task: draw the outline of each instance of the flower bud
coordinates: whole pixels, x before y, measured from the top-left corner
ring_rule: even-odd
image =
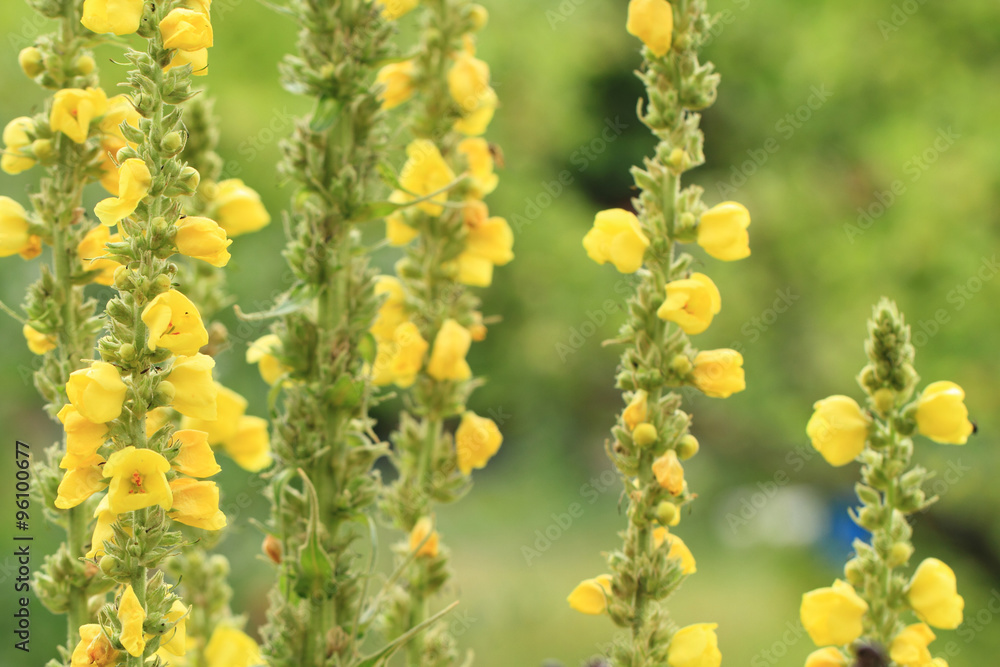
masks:
[[[200,182],[200,174],[197,170],[190,166],[186,166],[182,171],[180,175],[180,181],[184,188],[189,189],[192,193],[196,191]]]
[[[693,367],[691,360],[687,355],[679,354],[674,357],[671,362],[671,369],[679,375],[683,377],[690,373]]]
[[[697,454],[700,448],[698,440],[692,434],[687,434],[683,436],[678,444],[677,449],[678,457],[682,460],[686,460],[691,458]]]
[[[153,282],[152,288],[155,294],[159,294],[168,291],[171,286],[171,278],[165,274],[159,274]]]
[[[680,517],[680,513],[678,507],[673,502],[663,501],[657,507],[657,519],[661,525],[668,526],[675,526],[679,523]]]
[[[482,30],[488,22],[489,16],[488,10],[480,4],[473,4],[468,9],[469,17],[474,30],[477,31]]]
[[[31,149],[37,159],[44,162],[51,158],[53,154],[52,141],[48,139],[39,139],[32,142]]]
[[[154,401],[159,404],[165,406],[171,405],[175,397],[176,393],[175,387],[171,382],[164,380],[157,387],[155,392]]]
[[[874,404],[876,409],[879,413],[884,415],[889,413],[895,405],[896,395],[894,391],[888,388],[881,388],[874,393],[873,398]]]
[[[640,447],[647,447],[655,443],[658,438],[656,427],[646,421],[637,425],[632,435],[636,445]]]
[[[906,564],[912,555],[914,550],[913,546],[906,542],[897,542],[892,545],[886,561],[890,567],[897,567]]]
[[[131,288],[130,281],[130,272],[125,265],[119,265],[114,272],[114,286],[120,291],[127,291]]]
[[[134,345],[130,343],[123,343],[119,348],[118,354],[122,361],[130,361],[135,358],[136,352]]]
[[[184,141],[182,135],[176,131],[172,131],[164,136],[161,142],[161,149],[166,153],[170,155],[175,155],[183,149],[184,145]]]
[[[110,575],[114,570],[118,562],[117,559],[109,555],[104,555],[99,562],[100,568],[104,573],[106,575]]]
[[[76,59],[74,63],[74,69],[76,73],[81,76],[85,76],[90,74],[96,69],[96,64],[93,57],[89,55],[83,55]]]
[[[45,70],[42,51],[32,45],[21,50],[18,57],[19,64],[24,72],[29,78],[33,78],[39,75]]]
[[[280,542],[272,535],[268,534],[265,538],[262,544],[262,550],[274,564],[280,564],[282,561],[282,547]]]
[[[855,587],[859,587],[863,586],[865,578],[863,565],[859,559],[855,558],[847,562],[844,569],[845,577],[850,584]]]

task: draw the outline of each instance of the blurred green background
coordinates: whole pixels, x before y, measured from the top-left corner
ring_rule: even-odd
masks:
[[[677,623],[717,622],[725,665],[800,665],[813,646],[797,625],[799,596],[836,578],[849,551],[850,530],[843,516],[858,468],[832,469],[811,451],[803,431],[814,401],[834,392],[861,397],[853,378],[864,363],[865,320],[880,295],[895,297],[917,333],[917,368],[927,382],[947,378],[964,386],[980,434],[962,448],[918,442],[916,460],[942,474],[932,483],[942,500],[916,523],[917,556],[940,556],[957,570],[968,622],[956,632],[941,632],[934,648],[955,666],[995,664],[1000,651],[1000,532],[996,445],[1000,419],[997,258],[1000,224],[1000,4],[978,0],[948,2],[841,0],[717,0],[710,7],[722,14],[707,54],[724,77],[717,104],[704,115],[708,164],[694,173],[710,204],[736,198],[753,211],[752,257],[731,265],[698,256],[723,291],[723,312],[697,342],[703,347],[735,347],[745,354],[748,390],[725,401],[689,397],[703,453],[687,466],[689,483],[701,496],[678,530],[698,557],[698,572],[670,604]],[[588,261],[580,242],[598,209],[626,205],[632,193],[628,168],[651,150],[652,139],[636,120],[638,42],[624,31],[626,3],[585,0],[485,0],[492,21],[480,39],[480,55],[490,62],[503,106],[488,136],[507,156],[500,189],[488,200],[494,213],[506,216],[516,228],[515,263],[498,270],[484,311],[504,318],[472,352],[471,365],[490,382],[473,396],[472,408],[503,422],[504,447],[464,501],[439,512],[440,528],[454,555],[455,595],[463,601],[452,628],[482,667],[542,664],[547,658],[576,666],[614,639],[608,619],[575,614],[563,600],[578,580],[605,571],[601,552],[619,544],[618,485],[601,446],[621,402],[612,384],[618,350],[600,345],[618,329],[628,278]],[[210,76],[202,79],[223,120],[222,147],[228,171],[258,190],[277,221],[289,195],[274,176],[279,141],[304,103],[279,87],[275,63],[293,47],[295,27],[253,0],[216,0]],[[8,453],[0,465],[0,488],[11,488],[14,438],[40,451],[58,437],[29,381],[34,362],[13,319],[2,319],[0,419]],[[220,481],[232,527],[221,547],[232,559],[236,610],[249,613],[251,629],[261,622],[270,569],[257,557],[261,535],[247,522],[268,512],[249,476],[227,464]],[[243,310],[257,310],[285,287],[281,224],[236,241],[227,276]],[[38,110],[44,95],[17,68],[16,52],[47,26],[20,1],[0,4],[0,122]],[[31,656],[11,651],[10,614],[4,611],[0,664],[40,666],[63,636],[63,623],[34,602]],[[243,361],[240,343],[218,361],[222,380],[251,398],[251,413],[265,415],[265,386]],[[0,300],[17,305],[39,268],[16,257],[0,262]],[[0,523],[2,609],[13,609],[11,511]],[[0,192],[25,202],[36,171],[0,180]],[[35,561],[62,536],[34,517]],[[107,90],[124,74],[109,46],[98,54]],[[224,315],[237,341],[258,333]],[[385,249],[376,261],[388,268],[397,255]],[[388,409],[379,415],[386,433],[395,417]],[[570,187],[554,185],[565,170]]]

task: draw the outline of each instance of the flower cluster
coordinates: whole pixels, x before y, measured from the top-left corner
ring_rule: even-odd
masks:
[[[680,251],[680,244],[698,243],[715,260],[734,261],[749,256],[749,212],[739,203],[726,202],[709,209],[701,201],[701,190],[694,185],[681,189],[681,174],[704,161],[697,111],[713,103],[718,80],[710,64],[698,64],[697,51],[709,27],[704,2],[692,1],[672,5],[664,0],[630,0],[626,29],[644,43],[644,65],[638,77],[646,84],[649,103],[639,116],[659,140],[655,156],[631,171],[642,194],[634,201],[636,213],[622,209],[600,211],[582,242],[589,257],[599,264],[611,263],[621,273],[639,275],[637,292],[629,301],[630,318],[615,342],[626,344],[617,380],[627,402],[607,452],[623,477],[629,505],[624,547],[607,555],[611,572],[583,582],[569,595],[570,606],[586,614],[608,614],[616,624],[631,629],[632,641],[616,645],[610,658],[614,664],[716,667],[722,662],[713,623],[701,623],[674,630],[662,605],[685,577],[697,571],[694,555],[672,529],[680,523],[680,508],[694,498],[685,479],[684,463],[699,451],[699,441],[689,432],[693,417],[681,410],[681,397],[674,389],[691,385],[710,397],[725,398],[745,389],[742,355],[730,349],[695,351],[688,338],[706,331],[722,308],[721,291],[707,274],[691,271],[692,257]]]
[[[915,446],[910,436],[918,434],[940,444],[964,445],[974,431],[961,387],[949,381],[933,382],[913,399],[918,378],[912,366],[914,354],[909,331],[895,305],[885,299],[875,307],[866,347],[870,362],[858,379],[868,398],[865,409],[849,396],[837,395],[818,401],[806,430],[815,449],[834,467],[861,460],[863,482],[855,486],[862,506],[852,513],[852,519],[871,534],[871,543],[855,540],[855,556],[845,566],[845,580],[804,594],[800,617],[809,636],[820,648],[807,659],[807,667],[841,667],[852,663],[860,639],[902,667],[948,667],[944,659],[933,657],[928,646],[936,638],[931,628],[953,630],[962,623],[964,601],[957,591],[956,574],[938,558],[925,558],[909,578],[896,570],[906,566],[913,555],[912,530],[907,517],[932,504],[921,487],[930,474],[920,466],[909,467]],[[916,617],[908,625],[904,619],[911,612]]]

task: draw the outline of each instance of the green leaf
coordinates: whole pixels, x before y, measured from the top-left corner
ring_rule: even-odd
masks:
[[[304,471],[299,468],[298,473],[302,477],[309,502],[309,518],[306,542],[302,546],[299,553],[298,577],[295,584],[296,593],[303,598],[318,598],[330,592],[331,587],[335,586],[333,565],[319,542],[319,508],[315,488]]]
[[[388,186],[396,190],[404,190],[404,189],[392,167],[386,163],[379,163],[376,168],[379,174]]]
[[[444,616],[452,611],[460,602],[456,601],[439,612],[395,639],[376,653],[366,657],[359,662],[355,664],[355,667],[378,667],[387,663],[394,653],[408,642],[419,633]]]
[[[339,407],[352,408],[359,404],[363,396],[365,383],[360,381],[356,382],[346,375],[341,375],[334,385],[326,389],[325,393],[327,400]]]
[[[341,111],[341,105],[336,99],[330,98],[320,98],[310,121],[310,129],[315,132],[322,132],[330,128],[336,121]]]

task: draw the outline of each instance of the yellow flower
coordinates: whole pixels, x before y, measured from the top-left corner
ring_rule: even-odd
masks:
[[[216,407],[216,412],[212,419],[194,418],[186,418],[182,420],[182,427],[186,429],[193,429],[206,432],[209,445],[218,445],[234,437],[237,433],[239,420],[244,416],[248,403],[246,399],[236,392],[218,383],[214,383],[217,392]]]
[[[812,442],[813,447],[833,466],[843,466],[856,459],[863,450],[869,434],[871,419],[851,397],[836,395],[816,402],[814,406],[815,411],[807,424],[806,431]]]
[[[30,246],[32,237],[29,233],[28,215],[24,208],[16,201],[6,196],[0,196],[0,257],[7,257],[22,252]]]
[[[35,131],[35,123],[30,117],[20,117],[14,119],[7,124],[2,134],[2,140],[5,146],[0,163],[0,169],[9,174],[16,175],[31,168],[36,162],[34,158],[24,154],[23,149],[28,147],[33,143],[27,133]]]
[[[488,88],[480,97],[480,103],[478,107],[468,112],[454,124],[455,131],[468,136],[479,136],[484,133],[492,121],[499,102],[497,95],[492,88]]]
[[[71,469],[66,472],[58,487],[58,494],[54,503],[57,508],[68,509],[78,506],[95,493],[105,488],[101,467],[96,465],[92,466]]]
[[[273,385],[284,375],[290,372],[292,368],[282,363],[276,355],[282,351],[282,342],[277,334],[268,334],[258,339],[249,345],[246,355],[247,364],[257,364],[260,375],[268,384]]]
[[[921,623],[909,625],[898,633],[890,645],[890,658],[902,667],[928,667],[932,661],[932,657],[927,647],[936,637],[928,625]]]
[[[642,265],[644,253],[650,242],[641,229],[637,217],[631,212],[621,209],[612,209],[599,212],[596,216],[593,228],[584,236],[583,243],[589,257],[600,265],[610,261],[621,273],[635,273]]]
[[[675,633],[671,639],[668,651],[667,662],[670,667],[720,667],[722,658],[719,648],[715,631],[719,624],[713,623],[703,623],[684,627]]]
[[[495,165],[493,156],[488,142],[481,138],[466,138],[458,144],[457,152],[464,156],[468,165],[472,183],[472,196],[480,199],[495,191],[500,178],[494,172]]]
[[[178,453],[171,462],[173,469],[185,475],[201,478],[213,476],[221,471],[211,447],[208,442],[208,433],[191,429],[177,430],[173,435],[173,440],[179,444]]]
[[[751,223],[750,213],[743,205],[733,202],[725,202],[710,209],[702,215],[697,230],[697,243],[711,256],[722,261],[734,261],[747,257],[751,254],[747,229]]]
[[[396,328],[391,346],[394,351],[390,358],[390,369],[392,380],[400,387],[404,388],[412,385],[423,364],[424,358],[429,347],[427,341],[423,338],[415,324],[411,322],[405,322]]]
[[[514,257],[512,250],[514,239],[513,232],[505,219],[500,217],[491,217],[481,221],[477,215],[466,215],[467,236],[465,249],[458,257],[459,272],[457,278],[458,282],[469,285],[484,287],[491,285],[494,266],[508,264]],[[470,206],[466,210],[473,210],[478,207]]]
[[[419,0],[376,0],[376,4],[382,5],[382,17],[388,20],[393,20],[397,19],[413,10],[419,4]]]
[[[419,231],[407,223],[402,211],[395,211],[385,218],[386,226],[386,238],[390,245],[397,247],[404,246],[414,239],[419,235]],[[396,198],[397,192],[390,196],[390,201]]]
[[[147,438],[151,438],[159,429],[171,421],[171,412],[170,408],[162,407],[147,411],[146,416],[146,432]]]
[[[89,367],[71,373],[66,388],[70,402],[83,417],[94,423],[105,423],[117,418],[121,413],[127,389],[116,367],[103,361],[96,361]]]
[[[453,319],[449,319],[444,322],[435,339],[427,369],[427,373],[433,378],[440,381],[454,380],[458,381],[470,379],[472,373],[466,359],[472,341],[470,332]]]
[[[186,646],[187,642],[186,633],[186,620],[187,608],[179,599],[175,599],[172,603],[170,609],[165,617],[167,622],[174,623],[174,627],[161,637],[160,649],[182,658],[186,652]]]
[[[208,53],[207,48],[203,48],[192,51],[177,50],[169,64],[164,69],[165,72],[177,67],[181,67],[185,65],[192,65],[192,76],[205,76],[209,73],[208,64]]]
[[[70,667],[108,667],[119,664],[118,653],[103,632],[100,624],[86,624],[80,626],[79,631],[81,639],[74,649],[72,654]]]
[[[228,179],[215,184],[207,184],[203,189],[206,199],[212,204],[211,215],[225,231],[229,239],[239,235],[258,231],[267,225],[271,219],[263,205],[259,194],[247,186],[239,179]]]
[[[599,615],[605,612],[607,608],[607,597],[611,595],[612,585],[612,575],[604,574],[592,579],[587,579],[581,582],[570,594],[567,599],[571,608],[582,613],[592,615]]]
[[[114,272],[121,265],[112,259],[102,258],[108,253],[106,243],[116,243],[122,241],[122,237],[119,233],[111,234],[110,229],[102,224],[90,229],[78,245],[77,250],[82,268],[86,271],[97,271],[92,279],[97,284],[109,286],[114,283]]]
[[[49,122],[52,132],[62,132],[76,143],[81,144],[86,141],[90,130],[91,121],[107,112],[108,103],[107,96],[101,88],[88,88],[84,89],[63,89],[56,92],[54,96]]]
[[[121,36],[135,33],[139,27],[145,4],[144,0],[84,0],[83,13],[81,23],[92,32],[100,34],[111,33]]]
[[[965,444],[974,429],[968,418],[968,410],[964,403],[965,392],[959,385],[948,381],[938,381],[925,388],[917,402],[916,419],[919,432],[939,444]]]
[[[654,547],[658,549],[665,541],[668,545],[669,549],[668,554],[668,558],[680,560],[681,564],[681,571],[686,575],[697,573],[696,561],[690,550],[681,538],[669,532],[666,527],[656,527],[653,532]]]
[[[22,333],[27,343],[29,350],[36,355],[43,355],[57,347],[57,342],[54,335],[41,333],[26,323],[22,328]]]
[[[274,462],[271,454],[268,423],[265,419],[254,416],[241,416],[237,422],[236,433],[223,443],[223,447],[232,459],[242,468],[251,472],[258,472],[270,466]]]
[[[832,587],[818,589],[804,594],[800,610],[801,621],[814,643],[820,646],[849,644],[861,636],[863,629],[863,620],[869,606],[854,590],[848,583],[836,579]]]
[[[226,625],[217,625],[205,649],[205,659],[208,667],[254,667],[262,662],[259,648],[252,638],[240,631]]]
[[[693,381],[696,387],[710,397],[719,398],[726,398],[745,389],[745,377],[743,369],[743,358],[740,353],[729,349],[701,351],[694,360]]]
[[[121,128],[122,123],[126,123],[132,127],[138,129],[141,116],[128,95],[123,94],[112,97],[108,101],[107,109],[98,125],[100,130],[114,138],[119,139],[124,142],[125,138]]]
[[[219,489],[215,482],[200,481],[184,477],[180,477],[170,482],[169,486],[172,494],[172,504],[169,515],[173,520],[197,528],[214,531],[226,526],[226,518],[219,508]]]
[[[386,110],[394,108],[408,101],[413,95],[415,91],[413,78],[416,72],[415,61],[411,59],[396,63],[392,63],[381,68],[376,77],[375,84],[382,87],[379,97],[382,101],[382,109]]]
[[[108,495],[106,493],[102,498],[94,513],[94,517],[97,519],[93,535],[90,550],[84,555],[88,558],[99,558],[106,553],[104,542],[114,542],[115,534],[113,526],[117,519],[117,515],[110,511]],[[131,529],[127,529],[128,534],[132,533]]]
[[[942,629],[953,630],[961,624],[963,619],[964,599],[957,592],[957,584],[955,575],[951,568],[943,562],[933,557],[923,561],[917,569],[910,583],[907,599],[910,605],[921,620],[934,627]]]
[[[717,287],[709,277],[701,273],[693,273],[690,278],[670,282],[666,286],[667,297],[657,312],[658,318],[674,322],[688,335],[700,334],[708,328],[714,317],[721,309],[721,296]]]
[[[490,69],[488,64],[466,51],[461,51],[456,55],[455,60],[447,75],[449,91],[453,99],[459,105],[464,115],[479,108],[482,104],[483,98],[490,89]]]
[[[191,418],[213,420],[217,415],[216,401],[218,390],[212,379],[212,369],[215,364],[213,358],[200,354],[177,358],[174,362],[169,375],[169,380],[175,389],[175,396],[171,406],[182,414]]]
[[[219,224],[209,218],[197,216],[187,216],[179,220],[176,224],[176,230],[175,243],[180,254],[204,261],[215,267],[223,267],[227,265],[231,256],[227,249],[233,241],[228,239],[225,231]]]
[[[630,431],[634,430],[637,425],[647,421],[648,413],[648,393],[644,390],[640,389],[634,393],[630,402],[623,413],[622,418],[627,427]]]
[[[469,475],[473,469],[482,469],[498,451],[503,441],[503,437],[495,422],[491,419],[478,416],[473,412],[466,410],[455,434],[455,442],[458,468],[465,475]]]
[[[139,601],[131,585],[128,585],[119,601],[117,615],[122,627],[120,636],[120,640],[123,646],[130,655],[138,657],[143,654],[146,643],[143,630],[143,626],[146,616],[145,610]]]
[[[682,493],[684,488],[684,471],[675,450],[668,450],[665,454],[656,459],[652,465],[653,472],[660,486],[668,491],[672,495],[676,496]]]
[[[58,466],[63,469],[70,469],[100,465],[105,460],[97,454],[97,450],[107,441],[108,429],[104,423],[93,423],[81,415],[70,403],[61,408],[57,416],[63,426],[66,433],[66,453]]]
[[[439,550],[439,535],[437,531],[433,529],[433,523],[430,517],[422,517],[416,523],[410,533],[409,538],[409,548],[418,557],[424,556],[434,558],[438,556]]]
[[[111,478],[108,494],[109,510],[115,515],[157,505],[167,509],[171,506],[172,494],[165,475],[170,469],[170,464],[161,454],[149,449],[138,449],[133,446],[128,446],[111,454],[103,470],[104,477]]]
[[[827,647],[813,652],[808,656],[805,663],[805,667],[847,667],[847,660],[839,649],[832,647]]]
[[[656,56],[662,57],[670,50],[672,42],[673,22],[673,11],[670,3],[665,0],[630,0],[628,8],[627,29],[628,33],[639,38]]]
[[[405,293],[402,283],[395,277],[381,275],[376,279],[374,292],[377,297],[385,296],[374,322],[370,329],[371,333],[378,338],[386,340],[392,339],[396,328],[407,319],[405,303]]]
[[[108,193],[117,197],[119,193],[119,177],[118,166],[115,162],[118,152],[127,145],[126,141],[115,136],[106,135],[102,137],[101,146],[101,163],[100,168],[101,172],[100,183]]]
[[[158,295],[149,302],[144,309],[141,317],[148,329],[148,348],[153,351],[160,347],[167,349],[176,355],[187,356],[196,354],[208,341],[208,334],[195,304],[179,291],[171,289]]]
[[[174,9],[158,24],[163,40],[163,46],[168,49],[178,49],[182,51],[192,52],[213,46],[213,32],[209,16],[201,12],[183,8]]]
[[[144,160],[136,158],[129,158],[121,165],[118,171],[119,181],[118,196],[105,199],[99,202],[95,207],[95,212],[101,223],[110,227],[134,213],[139,204],[147,195],[152,183],[152,177]]]
[[[436,145],[428,139],[416,139],[407,146],[408,159],[401,170],[400,183],[405,190],[401,198],[405,203],[418,197],[422,198],[443,189],[455,180],[455,175],[443,158]],[[417,205],[419,209],[432,216],[439,216],[443,211],[443,207],[433,202],[446,202],[448,197],[447,192],[441,192],[432,198]]]

